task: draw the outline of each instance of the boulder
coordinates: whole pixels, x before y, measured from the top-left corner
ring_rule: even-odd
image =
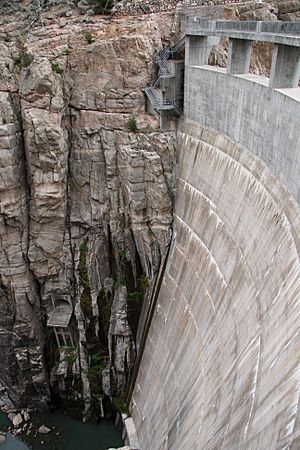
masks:
[[[6,440],[6,439],[5,435],[1,434],[0,435],[0,445],[3,444]]]
[[[43,434],[47,434],[52,430],[44,425],[43,424],[40,428],[39,426],[38,433]]]
[[[300,11],[300,2],[299,0],[297,1],[283,1],[278,4],[279,15],[280,14],[295,13]]]
[[[14,427],[18,427],[22,424],[23,420],[23,418],[21,414],[19,413],[16,415],[15,416],[12,421],[14,426]]]
[[[24,411],[23,418],[24,416],[24,419],[26,422],[30,420],[30,415],[28,411]]]
[[[8,414],[8,417],[11,422],[13,422],[13,420],[16,415],[16,414],[11,412],[11,413]]]
[[[135,448],[130,446],[123,446],[125,447],[115,448],[111,448],[107,450],[139,450]]]

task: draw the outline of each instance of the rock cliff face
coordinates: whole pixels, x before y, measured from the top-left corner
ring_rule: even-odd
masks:
[[[170,241],[171,234],[175,157],[175,138],[173,132],[161,132],[155,119],[145,113],[145,103],[142,89],[154,75],[153,52],[162,47],[172,23],[172,15],[152,16],[141,22],[137,19],[122,19],[91,18],[88,24],[75,15],[63,21],[47,11],[43,17],[43,26],[36,27],[21,41],[19,31],[23,25],[20,21],[6,20],[0,45],[1,61],[0,97],[0,202],[1,208],[0,221],[0,348],[1,352],[0,371],[1,403],[19,407],[46,408],[50,400],[50,390],[61,397],[76,397],[88,416],[92,406],[106,394],[116,396],[122,394],[133,363],[135,350],[134,338],[143,295],[149,291]],[[74,312],[68,328],[77,349],[59,351],[52,328],[45,325],[54,307],[63,302],[71,304]]]

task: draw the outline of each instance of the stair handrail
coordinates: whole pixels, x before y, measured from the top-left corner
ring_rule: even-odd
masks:
[[[178,52],[180,50],[185,46],[185,37],[184,37],[173,47],[172,48],[172,53],[174,54]]]
[[[154,82],[151,86],[144,88],[144,91],[149,99],[152,105],[156,109],[173,109],[177,114],[181,114],[180,113],[175,100],[163,99],[165,100],[158,99],[155,90],[155,88],[159,86],[162,81],[167,78],[171,78],[175,76],[173,69],[168,63],[169,58],[179,51],[183,47],[185,43],[185,38],[183,38],[174,46],[163,49],[155,55],[154,59],[159,67],[158,75]]]
[[[174,107],[175,105],[175,100],[164,99],[164,100],[157,99],[157,97],[154,88],[151,86],[149,87],[144,88],[144,91],[148,97],[154,107],[158,109],[162,109],[165,106],[170,106]]]

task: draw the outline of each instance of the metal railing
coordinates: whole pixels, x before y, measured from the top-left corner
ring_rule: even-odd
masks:
[[[174,47],[173,46],[171,50],[174,56],[176,54],[185,46],[185,37],[183,37]]]
[[[162,100],[158,99],[154,88],[152,86],[150,87],[146,87],[144,90],[152,105],[155,109],[162,110],[170,110],[175,108],[175,100],[171,100],[165,99],[167,100]]]
[[[250,21],[237,21],[215,20],[202,19],[201,17],[195,16],[186,16],[185,21],[185,29],[187,34],[202,36],[238,37],[255,41],[271,42],[276,43],[282,43],[284,39],[288,40],[285,44],[300,47],[300,22],[272,22]]]
[[[164,80],[169,78],[173,78],[175,75],[175,73],[171,72],[173,73],[159,75],[154,82],[152,86],[156,88],[161,85]]]
[[[176,101],[168,99],[162,100],[157,97],[156,89],[163,84],[164,80],[175,77],[175,72],[174,67],[169,64],[168,61],[172,56],[172,58],[185,46],[185,38],[183,38],[173,47],[169,47],[162,50],[155,56],[155,61],[159,67],[158,75],[154,82],[151,86],[144,88],[144,91],[151,103],[154,109],[158,110],[173,111],[180,115],[180,112],[176,105]]]
[[[168,49],[167,51],[161,52],[155,56],[155,62],[158,64],[159,68],[159,73],[162,75],[167,75],[171,73],[171,70],[168,63],[168,60],[171,55],[171,54]]]
[[[155,61],[159,67],[159,71],[158,76],[154,82],[153,85],[155,87],[159,86],[164,79],[174,77],[175,75],[173,68],[170,67],[170,64],[168,64],[168,60],[172,54],[172,53],[169,48],[162,50],[160,53],[155,56]]]

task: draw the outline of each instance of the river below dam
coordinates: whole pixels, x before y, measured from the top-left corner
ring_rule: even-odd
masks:
[[[25,450],[29,449],[36,450],[81,450],[85,449],[92,450],[106,450],[111,447],[119,447],[123,445],[120,434],[112,421],[106,420],[102,420],[99,424],[95,425],[88,423],[84,424],[80,421],[58,412],[46,414],[32,414],[30,421],[33,426],[28,436],[26,431],[18,436],[14,436],[10,433],[6,433],[6,441],[0,445],[0,450]],[[11,424],[6,415],[0,412],[0,431],[5,431]],[[36,431],[43,424],[52,430],[47,434],[41,434]]]

